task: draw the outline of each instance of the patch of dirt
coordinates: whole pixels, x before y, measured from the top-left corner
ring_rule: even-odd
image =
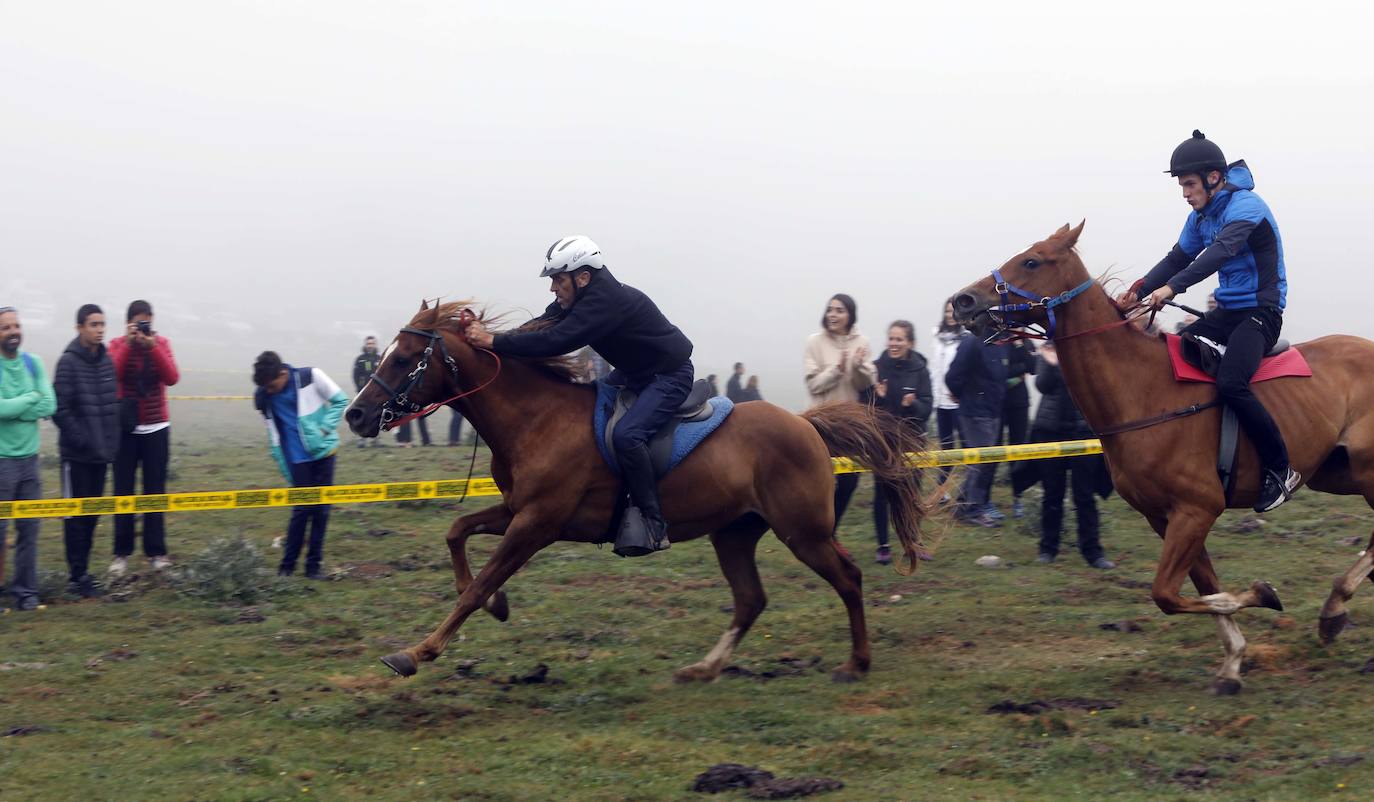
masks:
[[[1171,777],[1171,781],[1184,786],[1192,790],[1198,790],[1207,786],[1209,781],[1210,770],[1208,766],[1201,764],[1196,764],[1189,767],[1176,770]]]
[[[825,778],[789,778],[766,781],[752,786],[746,796],[759,799],[792,799],[841,789],[845,786],[841,781]]]
[[[1360,674],[1367,674],[1374,673],[1374,658],[1371,658],[1363,665],[1359,671]]]
[[[549,668],[546,664],[540,663],[524,675],[511,675],[503,681],[494,679],[493,682],[508,688],[517,685],[530,685],[539,684],[560,685],[565,683],[562,679],[548,677]]]
[[[332,686],[341,690],[355,692],[383,690],[392,686],[392,679],[376,675],[355,676],[345,675],[333,675],[325,678]]]
[[[8,728],[0,732],[0,737],[20,737],[48,731],[44,726],[30,724],[28,725],[21,725]]]
[[[770,772],[757,768],[735,763],[723,763],[714,765],[696,777],[689,789],[694,792],[715,794],[738,788],[749,788],[756,784],[774,779],[774,775]]]
[[[1029,715],[1035,715],[1052,710],[1061,710],[1098,711],[1114,709],[1120,706],[1120,702],[1116,700],[1081,698],[1073,697],[1047,700],[1034,700],[1024,703],[1018,703],[1011,700],[1005,700],[990,706],[985,712],[992,714],[1006,714],[1015,713]]]
[[[259,623],[266,620],[266,616],[256,607],[249,606],[242,609],[235,618],[235,623],[241,624],[250,623]]]
[[[726,676],[757,679],[763,681],[767,681],[779,678],[800,676],[810,673],[823,672],[821,656],[814,656],[809,659],[790,657],[780,657],[773,661],[773,667],[757,670],[734,664],[725,667],[722,671],[722,676]]]
[[[85,667],[89,669],[94,669],[107,662],[120,662],[132,659],[137,657],[138,653],[122,647],[117,648],[102,656],[92,658],[85,663]]]
[[[374,580],[391,576],[394,572],[393,566],[379,561],[363,561],[359,562],[343,563],[340,567],[347,577],[365,580]]]
[[[1314,761],[1311,765],[1317,768],[1332,766],[1351,766],[1364,760],[1364,756],[1359,754],[1336,754]]]
[[[1219,727],[1216,731],[1216,736],[1227,736],[1238,735],[1253,722],[1257,720],[1257,716],[1253,715],[1243,715]]]
[[[1099,624],[1099,629],[1106,631],[1115,631],[1129,633],[1137,633],[1143,631],[1142,627],[1134,621],[1130,620],[1123,620],[1119,621]]]
[[[1250,644],[1247,649],[1244,664],[1245,669],[1259,668],[1268,671],[1273,671],[1281,669],[1294,670],[1300,667],[1293,664],[1291,657],[1292,651],[1289,647],[1270,644]]]

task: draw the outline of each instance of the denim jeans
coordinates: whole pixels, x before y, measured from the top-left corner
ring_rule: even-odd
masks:
[[[981,514],[990,502],[991,487],[996,463],[986,463],[969,466],[959,500],[961,513],[969,516]],[[976,417],[960,415],[959,422],[959,429],[965,448],[977,448],[995,445],[1000,434],[1001,422],[998,417]]]
[[[37,601],[37,551],[40,519],[34,518],[15,519],[16,541],[14,564],[8,588],[18,605],[31,598]],[[0,500],[8,501],[40,499],[42,495],[37,454],[28,457],[14,458],[0,458]],[[6,547],[6,537],[9,520],[0,519],[0,555]]]

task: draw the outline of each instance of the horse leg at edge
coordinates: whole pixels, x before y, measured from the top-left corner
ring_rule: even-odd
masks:
[[[836,682],[853,682],[862,678],[869,670],[871,659],[870,644],[867,636],[862,594],[862,572],[856,564],[841,555],[829,527],[824,527],[813,532],[778,532],[779,537],[799,559],[832,585],[846,607],[851,628],[852,650],[850,659],[832,671],[832,680]]]
[[[417,645],[382,658],[383,663],[401,676],[412,676],[416,671],[419,663],[436,659],[444,650],[461,625],[493,593],[537,552],[555,540],[555,536],[547,533],[558,531],[559,527],[541,524],[531,516],[517,516],[487,563],[459,597],[452,612],[438,628]]]
[[[469,537],[474,534],[504,535],[511,521],[512,513],[504,504],[498,504],[473,513],[461,516],[454,522],[446,536],[456,583],[457,592],[461,595],[473,579],[466,551],[466,544]],[[505,622],[510,614],[505,593],[497,589],[483,604],[483,608],[499,621]]]
[[[1344,573],[1335,578],[1332,590],[1320,613],[1319,620],[1319,638],[1323,645],[1330,645],[1349,623],[1349,619],[1346,604],[1353,596],[1356,590],[1374,568],[1374,535],[1370,542],[1354,564]]]
[[[713,681],[719,677],[739,643],[766,606],[767,601],[757,569],[755,558],[756,544],[768,526],[760,520],[756,523],[737,527],[728,527],[712,534],[711,538],[722,572],[730,585],[734,602],[733,620],[714,648],[699,662],[679,669],[673,675],[676,682]]]

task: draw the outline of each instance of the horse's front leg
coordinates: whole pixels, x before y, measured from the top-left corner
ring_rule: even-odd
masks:
[[[1247,607],[1264,607],[1282,611],[1282,606],[1275,591],[1268,583],[1257,581],[1243,593],[1233,594],[1222,591],[1203,543],[1216,517],[1201,510],[1180,510],[1170,516],[1164,528],[1164,546],[1152,589],[1152,598],[1165,614],[1186,613],[1210,614],[1214,616],[1224,655],[1213,689],[1216,693],[1226,695],[1237,693],[1242,685],[1240,674],[1246,643],[1239,627],[1231,618],[1234,613]],[[1184,576],[1190,576],[1202,596],[1189,600],[1180,594]],[[1152,518],[1151,522],[1158,532],[1160,523]]]
[[[446,537],[455,578],[456,589],[460,596],[473,580],[466,550],[467,540],[471,535],[481,533],[503,536],[512,520],[512,512],[502,503],[465,515],[455,520]],[[506,621],[510,613],[504,592],[497,589],[483,604],[483,608],[500,621]]]
[[[416,673],[418,663],[436,659],[444,650],[461,625],[493,593],[537,552],[556,540],[560,526],[535,512],[525,509],[515,515],[497,548],[483,568],[460,595],[452,612],[438,628],[420,643],[415,646],[382,658],[383,663],[402,676],[410,676]]]

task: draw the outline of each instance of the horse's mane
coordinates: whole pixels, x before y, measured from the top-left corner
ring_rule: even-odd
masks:
[[[465,311],[483,323],[493,334],[503,331],[532,331],[547,328],[553,324],[552,320],[536,318],[511,329],[498,328],[505,322],[505,315],[493,315],[485,308],[475,308],[476,302],[472,300],[437,303],[429,309],[417,313],[409,325],[419,328],[427,327],[463,335],[460,325]],[[575,358],[567,356],[540,358],[512,357],[506,359],[515,359],[538,369],[558,381],[576,383],[581,379]]]

